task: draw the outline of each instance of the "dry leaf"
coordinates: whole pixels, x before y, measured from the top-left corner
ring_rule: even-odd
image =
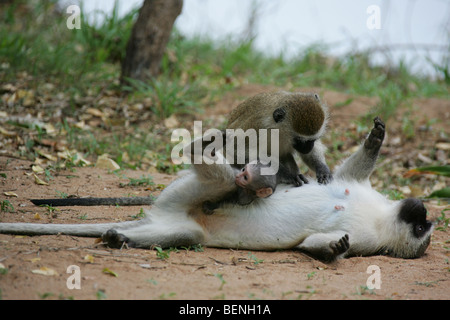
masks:
[[[41,156],[48,159],[48,160],[56,162],[57,160],[58,159],[54,156],[36,148],[33,149]]]
[[[41,260],[41,258],[40,257],[36,257],[36,258],[25,259],[28,261],[32,262],[33,263]]]
[[[44,169],[38,165],[32,165],[32,171],[37,174],[40,174],[44,172]]]
[[[9,137],[18,135],[15,132],[11,131],[9,131],[0,126],[0,133],[4,135],[5,136],[9,136]]]
[[[35,179],[35,183],[39,185],[49,185],[48,183],[42,180],[38,177],[37,178],[36,174],[33,174],[33,175]]]
[[[44,267],[39,268],[41,269],[32,270],[31,272],[35,274],[39,274],[47,276],[51,276],[58,275],[58,273],[54,270],[50,268]]]
[[[92,163],[91,162],[85,159],[78,151],[74,149],[72,150],[66,150],[57,153],[57,156],[65,160],[69,160],[73,162],[74,164],[79,165],[89,165]]]
[[[436,143],[435,147],[438,149],[446,151],[449,151],[450,149],[450,143],[440,142],[441,143]]]
[[[84,255],[84,260],[88,263],[94,263],[94,257],[91,255],[86,255],[85,257]]]
[[[47,134],[51,136],[55,136],[57,132],[57,131],[53,125],[49,123],[44,125],[44,128]]]
[[[174,114],[172,114],[168,119],[167,117],[164,121],[164,125],[168,128],[171,129],[179,127],[179,122]]]
[[[18,197],[18,195],[16,193],[12,192],[4,192],[4,195],[12,197]]]
[[[109,274],[115,277],[118,277],[118,274],[114,272],[107,268],[105,268],[101,271],[104,273]]]
[[[40,213],[35,213],[34,218],[36,220],[40,220],[41,218],[39,214]]]
[[[89,108],[85,111],[89,114],[97,117],[103,118],[105,116],[103,112],[97,109],[93,108]]]
[[[102,169],[112,170],[116,170],[120,169],[120,166],[113,160],[109,158],[108,157],[105,153],[104,155],[99,156],[98,158],[95,166]]]

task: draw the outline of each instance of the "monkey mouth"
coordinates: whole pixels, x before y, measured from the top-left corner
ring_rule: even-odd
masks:
[[[245,188],[245,185],[241,183],[239,179],[237,177],[235,180],[235,184],[240,187],[243,188]]]

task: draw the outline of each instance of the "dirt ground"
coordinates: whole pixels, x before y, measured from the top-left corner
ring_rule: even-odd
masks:
[[[164,260],[156,250],[128,249],[109,249],[100,244],[97,239],[61,235],[53,236],[24,236],[0,235],[0,296],[4,299],[236,299],[423,299],[448,299],[450,295],[449,232],[448,227],[445,231],[434,230],[430,246],[422,258],[409,260],[379,256],[350,258],[331,264],[324,264],[294,250],[287,250],[272,252],[205,248],[199,252],[182,248],[169,252]],[[34,206],[28,199],[35,198],[56,198],[62,193],[69,195],[107,197],[118,196],[158,194],[147,187],[120,186],[128,183],[130,178],[138,178],[149,175],[149,171],[123,170],[120,175],[93,167],[53,172],[48,185],[37,184],[31,170],[32,162],[10,157],[0,156],[0,170],[6,177],[0,177],[0,201],[7,200],[14,206],[14,212],[8,212],[7,208],[0,212],[0,222],[59,223],[98,223],[131,220],[140,213],[140,207],[61,207],[54,211],[47,208]],[[366,112],[374,103],[373,98],[358,98],[346,106],[333,109],[330,129],[349,126],[350,120]],[[208,111],[203,117],[222,116],[240,99],[266,88],[248,86],[231,94],[212,111]],[[449,101],[428,99],[416,102],[427,106],[426,116],[444,119],[440,124],[448,133],[449,113]],[[369,290],[366,283],[372,274],[366,270],[373,265],[380,267],[381,288]],[[66,282],[73,273],[67,273],[68,266],[78,266],[81,278],[81,289],[69,289]],[[348,95],[326,91],[321,93],[330,106],[348,99]],[[439,217],[445,206],[435,201],[426,203],[431,219]],[[150,173],[156,184],[168,184],[176,177],[158,173]],[[14,192],[17,196],[7,196],[4,192]],[[418,118],[422,118],[419,107],[416,113]]]

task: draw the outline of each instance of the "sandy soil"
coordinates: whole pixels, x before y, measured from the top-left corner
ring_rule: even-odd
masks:
[[[4,268],[0,278],[0,294],[3,299],[255,299],[447,299],[450,295],[449,229],[433,233],[431,244],[423,258],[411,260],[398,259],[382,256],[350,258],[326,265],[294,250],[267,252],[205,248],[200,252],[180,248],[176,251],[169,252],[169,258],[161,259],[155,250],[129,249],[109,249],[98,243],[97,239],[74,237],[65,235],[28,237],[24,236],[0,235],[0,267]],[[0,201],[9,200],[16,212],[0,211],[0,222],[65,223],[97,223],[130,220],[140,212],[140,207],[63,207],[51,212],[48,208],[36,207],[28,200],[32,198],[55,198],[62,192],[69,195],[86,196],[117,196],[159,194],[145,187],[121,187],[120,183],[129,183],[128,178],[137,178],[150,173],[142,171],[124,170],[121,176],[93,167],[54,172],[48,185],[37,185],[33,176],[25,175],[31,172],[31,162],[9,157],[0,157],[0,172],[5,174],[6,178],[0,176]],[[329,126],[348,125],[349,119],[365,113],[374,102],[368,98],[360,98],[346,106],[333,111],[333,119]],[[262,87],[247,87],[223,100],[223,115],[240,99],[258,91]],[[71,264],[80,267],[81,289],[69,289],[66,282],[72,274],[66,271]],[[367,281],[372,273],[367,273],[368,267],[374,265],[380,267],[381,289],[367,289]],[[441,215],[444,206],[438,206],[436,202],[427,204],[430,218],[434,219]],[[168,184],[176,177],[157,173],[151,173],[156,184]],[[325,100],[338,102],[347,100],[347,95],[324,91]],[[448,117],[448,104],[443,106],[441,101],[435,111],[438,117]],[[6,196],[3,192],[14,192],[18,197]],[[220,115],[221,104],[213,112]],[[428,106],[431,101],[424,101]]]

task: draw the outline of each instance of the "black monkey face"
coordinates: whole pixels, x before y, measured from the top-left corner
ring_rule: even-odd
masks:
[[[411,225],[412,232],[416,238],[421,238],[426,235],[432,226],[432,223],[426,220],[426,215],[427,211],[422,202],[417,199],[411,198],[409,199],[403,200],[402,206],[399,215],[399,219]]]
[[[425,252],[430,242],[431,234],[433,230],[433,223],[426,220],[426,215],[427,211],[421,200],[411,198],[403,200],[400,204],[400,209],[398,215],[398,219],[405,224],[399,225],[398,231],[399,235],[403,234],[401,241],[397,242],[403,247],[399,250],[393,250],[390,255],[403,258],[417,258],[422,256]]]
[[[294,149],[303,154],[308,154],[313,149],[315,140],[303,140],[303,139],[299,137],[295,137],[294,140],[293,145]]]

